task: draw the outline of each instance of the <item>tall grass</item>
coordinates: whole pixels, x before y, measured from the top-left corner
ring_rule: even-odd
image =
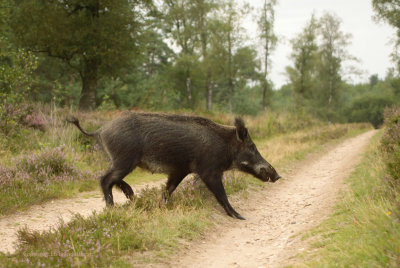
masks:
[[[385,167],[378,149],[380,134],[373,139],[361,163],[348,179],[350,190],[344,194],[343,201],[337,206],[333,215],[320,226],[305,236],[312,240],[312,249],[301,256],[305,263],[298,266],[317,267],[399,267],[400,263],[400,191],[394,187],[387,178]]]

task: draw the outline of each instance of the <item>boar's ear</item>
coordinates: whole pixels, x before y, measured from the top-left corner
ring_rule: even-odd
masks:
[[[234,124],[236,128],[236,135],[238,140],[242,142],[246,139],[248,135],[248,131],[242,119],[240,118],[235,118],[235,122]]]

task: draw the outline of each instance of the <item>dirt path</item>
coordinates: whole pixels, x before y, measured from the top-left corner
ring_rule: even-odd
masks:
[[[74,214],[80,213],[83,216],[89,216],[95,211],[100,211],[104,209],[105,203],[100,190],[82,193],[74,198],[57,200],[33,206],[26,211],[24,211],[0,218],[0,251],[11,253],[15,251],[15,244],[17,240],[17,230],[26,225],[29,229],[41,231],[49,229],[58,225],[61,219],[65,222],[70,221]],[[135,193],[146,187],[158,187],[166,181],[162,180],[161,181],[132,186]],[[115,203],[120,204],[127,202],[127,199],[121,191],[113,190],[113,194]]]
[[[225,216],[221,209],[221,215],[225,222],[215,232],[199,243],[188,243],[182,251],[174,258],[175,262],[166,265],[177,267],[281,267],[290,257],[303,250],[305,246],[298,237],[290,238],[295,234],[302,232],[319,223],[329,214],[337,196],[339,189],[343,187],[343,180],[358,162],[363,149],[375,132],[371,131],[345,141],[318,159],[312,159],[288,174],[284,174],[285,179],[281,180],[274,184],[270,184],[264,190],[254,193],[246,200],[239,200],[234,197],[229,198],[236,211],[248,219],[244,221],[234,220]],[[70,220],[74,214],[78,213],[84,216],[88,216],[94,211],[100,211],[105,207],[100,190],[81,194],[74,199],[57,200],[34,206],[26,211],[0,218],[0,251],[12,253],[15,249],[16,235],[18,229],[25,225],[31,230],[47,230],[52,227],[56,227],[60,219],[66,222]],[[127,199],[118,191],[113,191],[116,203],[124,203]],[[135,192],[145,187],[160,186],[164,181],[133,187]]]
[[[184,250],[179,253],[168,266],[173,267],[246,267],[281,267],[291,263],[291,257],[304,250],[307,246],[306,242],[301,241],[299,234],[322,222],[323,219],[329,215],[336,200],[340,189],[344,187],[344,179],[348,176],[360,159],[361,154],[375,132],[370,131],[354,138],[348,139],[327,153],[316,159],[311,159],[298,168],[285,175],[285,179],[269,185],[266,189],[252,194],[247,200],[231,200],[233,207],[248,220],[244,221],[227,219],[225,223],[203,241],[187,244]]]

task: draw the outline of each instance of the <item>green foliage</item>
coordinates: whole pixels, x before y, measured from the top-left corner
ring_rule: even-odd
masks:
[[[394,103],[392,99],[386,96],[366,95],[361,97],[354,100],[350,107],[348,111],[348,118],[349,122],[370,122],[375,128],[379,128],[384,122],[384,118],[383,114],[386,107],[391,107]]]
[[[0,139],[6,141],[2,142],[7,149],[13,149],[9,143],[7,137],[13,138],[17,138],[21,136],[25,126],[31,126],[40,128],[44,127],[44,123],[42,122],[37,112],[29,102],[29,97],[32,93],[32,86],[34,82],[33,73],[37,66],[37,58],[30,52],[20,49],[15,49],[7,47],[3,50],[1,47],[0,62]],[[5,37],[0,35],[0,38]]]
[[[305,101],[312,99],[315,92],[316,74],[318,63],[318,53],[317,38],[318,22],[313,14],[308,24],[305,27],[300,35],[292,40],[291,41],[293,50],[291,56],[294,62],[294,67],[288,66],[286,69],[293,89],[297,110],[304,105],[306,105]]]
[[[142,15],[150,1],[133,2],[122,0],[115,1],[103,0],[99,1],[83,0],[71,1],[19,1],[14,4],[10,18],[10,24],[15,38],[20,45],[32,51],[45,53],[50,56],[59,58],[72,69],[79,73],[82,80],[82,94],[80,104],[81,108],[92,109],[96,106],[95,100],[98,78],[105,75],[110,76],[120,74],[121,69],[128,66],[131,58],[138,49],[138,42],[143,21]]]
[[[260,96],[261,94],[255,90],[256,88],[250,89],[252,88],[246,87],[245,88],[241,90],[234,93],[233,102],[233,111],[235,114],[244,115],[251,115],[255,116],[256,115],[261,111],[262,105]]]
[[[303,109],[322,119],[329,121],[338,121],[342,104],[340,101],[344,85],[341,74],[342,68],[342,62],[351,58],[347,53],[346,48],[350,42],[351,35],[343,33],[341,29],[341,21],[335,14],[325,13],[318,21],[313,14],[311,19],[298,37],[292,40],[293,51],[292,58],[295,66],[286,68],[291,83],[297,110]]]
[[[25,138],[33,129],[37,129],[43,132],[47,128],[46,122],[41,114],[34,105],[27,103],[18,103],[14,104],[5,104],[0,107],[0,136],[1,144],[0,148],[15,153],[24,149],[28,146],[31,146],[34,141]]]
[[[292,85],[288,84],[284,84],[279,90],[274,91],[271,99],[272,105],[271,109],[274,111],[278,112],[283,111],[290,111],[290,112],[295,110],[295,106],[294,102]]]
[[[378,17],[386,21],[395,27],[400,27],[400,17],[399,13],[400,9],[400,4],[398,1],[394,0],[372,0],[372,4],[374,9],[378,14]]]
[[[33,82],[32,75],[37,66],[37,58],[33,54],[33,53],[22,50],[18,50],[14,51],[9,51],[7,55],[8,57],[7,63],[4,60],[0,66],[0,95],[3,105],[6,97],[9,102],[14,103],[20,102],[23,99],[25,99],[23,95],[27,94],[31,88]]]
[[[263,48],[263,55],[261,56],[263,64],[263,72],[261,82],[263,86],[262,103],[262,108],[265,110],[267,106],[270,106],[271,104],[270,98],[272,94],[271,93],[272,88],[271,83],[268,79],[269,72],[271,64],[270,56],[275,49],[278,41],[278,37],[274,32],[275,17],[275,13],[274,6],[276,6],[277,2],[276,0],[269,1],[265,0],[258,22],[259,37],[261,41]]]
[[[386,128],[381,140],[381,146],[380,148],[383,154],[383,158],[386,165],[387,171],[393,179],[400,180],[400,107],[394,107],[392,108],[387,108],[385,111],[385,124]]]
[[[399,1],[395,0],[372,0],[372,6],[374,10],[377,14],[377,17],[382,20],[387,22],[397,30],[396,42],[395,46],[395,50],[392,55],[393,60],[397,63],[397,71],[400,71],[400,58],[398,53],[398,49],[400,44],[400,5]]]
[[[313,16],[300,34],[292,40],[293,52],[293,66],[287,68],[291,89],[285,88],[285,94],[273,92],[273,83],[268,79],[271,67],[269,57],[275,47],[277,38],[273,31],[276,1],[264,1],[264,8],[257,13],[259,32],[263,49],[256,51],[255,44],[247,43],[242,21],[251,10],[248,5],[225,1],[206,0],[202,1],[168,0],[154,7],[151,0],[130,1],[126,0],[111,1],[107,0],[30,1],[26,0],[16,1],[5,0],[1,2],[0,23],[0,92],[2,99],[9,103],[22,97],[42,102],[71,107],[82,106],[97,107],[101,110],[135,108],[151,110],[201,109],[236,112],[242,114],[256,114],[267,107],[293,109],[300,113],[308,113],[330,121],[346,121],[345,113],[355,98],[366,93],[364,85],[353,89],[342,81],[342,62],[351,57],[345,52],[350,37],[341,30],[340,19],[332,14],[326,14],[318,19]],[[400,88],[397,73],[392,71],[383,82],[376,75],[371,77],[369,89],[399,97]]]

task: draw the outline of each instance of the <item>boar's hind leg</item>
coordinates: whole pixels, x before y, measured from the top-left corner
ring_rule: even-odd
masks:
[[[122,190],[125,195],[128,199],[133,200],[134,194],[133,190],[132,189],[129,184],[122,180],[121,180],[117,182],[116,181],[115,185]]]
[[[187,173],[182,172],[180,173],[175,173],[171,174],[168,176],[168,180],[166,186],[166,188],[163,194],[163,200],[165,203],[169,200],[168,199],[173,192],[183,179],[186,177]]]
[[[114,205],[112,192],[112,188],[115,184],[119,183],[121,185],[121,182],[124,177],[134,169],[132,168],[122,168],[118,169],[118,168],[113,167],[101,178],[100,182],[106,203],[106,205],[110,206]],[[128,192],[129,195],[131,190],[133,196],[133,192],[130,186],[126,187],[127,184],[122,183],[125,186],[122,186],[125,190],[129,191]],[[123,190],[126,195],[127,193]]]
[[[228,215],[234,218],[245,220],[242,216],[233,209],[228,200],[221,178],[222,174],[217,175],[219,176],[209,177],[202,177],[205,183],[208,188],[214,195],[219,203],[224,209]]]

